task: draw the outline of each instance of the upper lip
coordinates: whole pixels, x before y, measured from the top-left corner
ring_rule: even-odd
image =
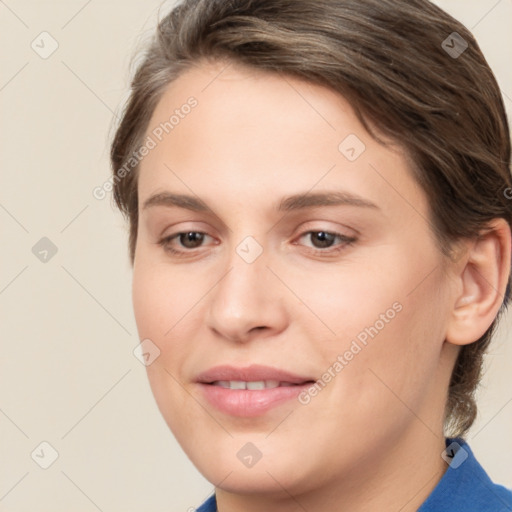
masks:
[[[201,373],[197,376],[196,381],[202,383],[211,383],[217,381],[244,381],[248,382],[274,380],[281,382],[287,382],[295,384],[301,384],[307,382],[314,381],[314,378],[307,376],[301,376],[281,369],[268,366],[254,364],[246,367],[236,367],[228,365],[221,365],[213,367]]]

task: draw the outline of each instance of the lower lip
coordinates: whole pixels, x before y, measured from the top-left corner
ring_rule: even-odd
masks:
[[[215,385],[199,383],[207,400],[215,407],[222,412],[229,415],[243,417],[254,417],[262,415],[271,409],[297,397],[302,391],[310,387],[313,383],[308,383],[300,385],[284,386],[259,390],[234,390]]]

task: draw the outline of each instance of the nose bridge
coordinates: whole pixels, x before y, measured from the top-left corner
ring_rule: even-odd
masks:
[[[265,291],[261,285],[268,279],[263,275],[269,271],[266,267],[267,257],[262,245],[252,236],[247,236],[235,246],[228,258],[229,272],[220,283],[217,291],[221,304],[227,304],[234,317],[249,318],[249,311],[253,311],[251,316],[256,317],[263,302]]]
[[[285,317],[283,306],[279,297],[278,284],[271,272],[267,269],[268,254],[262,245],[252,236],[246,236],[232,249],[226,261],[226,270],[212,292],[209,307],[208,326],[227,338],[240,341],[245,340],[251,331],[256,328],[266,328],[270,330],[278,330],[283,328]]]

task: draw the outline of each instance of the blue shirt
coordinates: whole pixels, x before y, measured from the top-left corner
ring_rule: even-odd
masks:
[[[442,456],[449,465],[445,473],[425,502],[420,507],[417,512],[512,512],[512,491],[500,485],[493,483],[474,455],[466,442],[460,438],[454,439],[446,438],[446,450]],[[215,495],[211,495],[195,512],[217,512]]]

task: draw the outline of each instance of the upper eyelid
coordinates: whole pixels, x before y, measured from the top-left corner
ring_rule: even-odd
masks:
[[[321,227],[314,226],[307,228],[303,226],[300,230],[300,234],[304,234],[308,232],[316,232],[323,231],[331,233],[336,233],[341,235],[345,234],[339,231],[347,230],[353,233],[357,236],[361,235],[360,234],[359,230],[353,227],[349,227],[348,225],[343,225],[343,228],[330,228],[326,226],[322,226],[321,223],[337,223],[336,221],[321,219],[313,219],[300,224],[308,226],[312,223],[319,223]],[[200,227],[195,227],[190,229],[184,228],[169,235],[170,236],[176,235],[189,232],[196,232],[203,233],[210,236],[214,236],[209,234],[208,229],[204,230]],[[218,232],[217,228],[213,227],[214,231]],[[193,221],[191,222],[197,224],[197,222]],[[344,236],[353,236],[348,234]],[[199,224],[203,224],[200,221]]]

